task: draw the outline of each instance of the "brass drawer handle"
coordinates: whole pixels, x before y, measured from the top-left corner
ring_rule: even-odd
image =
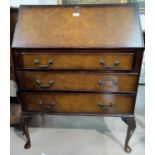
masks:
[[[119,83],[117,81],[111,78],[107,77],[108,78],[105,78],[101,80],[99,80],[99,84],[102,85],[104,85],[106,81],[111,81],[113,85],[117,85]]]
[[[36,82],[39,86],[39,87],[43,88],[47,88],[51,87],[54,83],[54,81],[52,80],[48,81],[48,84],[46,85],[40,84],[43,83],[39,80],[36,80]]]
[[[43,101],[38,101],[38,105],[39,105],[41,109],[50,110],[52,109],[53,110],[54,105],[55,107],[55,102],[54,101],[51,103],[47,105],[44,104]]]
[[[106,65],[105,61],[101,59],[100,61],[99,59],[99,63],[103,66],[103,69],[109,70],[107,69],[112,70],[113,69],[120,64],[120,61],[118,60],[116,60],[112,66],[106,66]]]
[[[35,66],[36,64],[38,68],[49,68],[50,66],[53,62],[51,59],[49,59],[46,65],[41,64],[39,59],[35,59],[34,62]]]
[[[108,105],[104,105],[104,103],[100,102],[96,105],[102,110],[109,110],[109,108],[114,108],[115,106],[115,104],[111,103]]]

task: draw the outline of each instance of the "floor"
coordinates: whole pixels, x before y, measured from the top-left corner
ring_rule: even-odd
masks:
[[[125,140],[127,126],[122,122],[120,118],[105,118],[97,116],[90,117],[90,116],[85,117],[83,116],[37,116],[30,122],[29,129],[31,138],[32,146],[30,149],[26,150],[23,147],[25,142],[25,138],[19,130],[15,128],[11,128],[10,132],[11,138],[11,155],[115,155],[124,155],[128,154],[123,151],[124,140]],[[137,127],[133,136],[131,139],[130,144],[132,151],[129,155],[144,155],[145,143],[145,109],[144,103],[145,91],[144,93],[145,86],[139,86],[136,108],[135,107]]]

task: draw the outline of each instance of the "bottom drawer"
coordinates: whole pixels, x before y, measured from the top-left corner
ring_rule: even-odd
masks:
[[[134,106],[134,96],[130,95],[125,95],[109,94],[89,93],[47,93],[41,93],[35,92],[37,93],[20,93],[20,98],[22,103],[23,111],[35,112],[39,112],[60,113],[119,113],[117,114],[126,113],[130,114],[133,112]]]

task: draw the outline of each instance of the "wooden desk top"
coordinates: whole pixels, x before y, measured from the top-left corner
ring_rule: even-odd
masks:
[[[135,5],[77,5],[75,6],[21,6],[19,13],[18,22],[16,26],[12,47],[17,48],[140,48],[144,46],[141,31],[139,20],[138,11]]]

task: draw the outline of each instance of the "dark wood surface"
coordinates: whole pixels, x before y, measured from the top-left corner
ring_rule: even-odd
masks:
[[[44,65],[44,68],[54,69],[78,69],[85,70],[94,69],[98,70],[103,69],[107,69],[107,67],[111,67],[114,70],[132,70],[133,66],[134,53],[97,53],[97,51],[94,53],[75,53],[74,55],[71,53],[44,53],[44,50],[42,50],[42,53],[21,53],[22,64],[22,68],[27,69],[41,69],[43,68],[42,65]],[[115,65],[116,62],[119,62],[119,64]],[[37,61],[38,61],[38,63],[34,63]],[[48,63],[51,61],[51,64]],[[101,62],[105,61],[104,62],[104,63]]]
[[[65,16],[60,14],[66,12],[67,22],[72,20],[73,16],[69,16],[69,12],[76,7],[74,6],[33,6],[23,6],[21,7],[15,34],[14,37],[14,44],[20,40],[27,44],[24,36],[39,35],[40,37],[30,41],[33,45],[33,40],[38,46],[30,46],[26,46],[18,50],[19,46],[14,46],[14,58],[16,73],[16,77],[19,88],[19,90],[27,90],[33,91],[37,90],[46,91],[48,90],[66,92],[66,94],[70,91],[77,91],[98,92],[100,91],[104,93],[106,92],[111,93],[117,92],[126,93],[137,93],[138,82],[143,52],[143,45],[139,21],[137,10],[135,5],[113,5],[93,6],[87,5],[89,6],[80,6],[81,13],[85,16],[84,20],[80,15],[80,20],[87,21],[92,13],[93,19],[97,23],[91,23],[92,25],[88,22],[90,26],[95,25],[100,34],[96,33],[96,29],[93,30],[94,35],[91,39],[93,44],[84,46],[88,49],[80,49],[84,47],[81,42],[87,43],[84,37],[80,38],[80,42],[77,42],[78,49],[72,49],[74,45],[74,41],[79,37],[74,34],[72,39],[65,40],[64,44],[66,43],[68,50],[59,47],[66,47],[64,46],[58,45],[54,42],[50,43],[55,45],[55,49],[45,49],[51,47],[46,44],[46,47],[40,45],[40,41],[43,43],[47,41],[61,41],[60,37],[51,34],[56,34],[58,26],[54,29],[46,29],[49,35],[49,37],[44,38],[46,34],[41,35],[43,26],[38,23],[40,18],[44,16],[44,17],[40,23],[47,27],[46,21],[49,23],[48,27],[52,24],[58,23],[62,26],[63,17]],[[132,33],[137,37],[133,37],[141,42],[141,46],[132,46],[132,49],[129,44],[127,49],[123,41],[130,43],[130,38],[123,38],[122,33],[129,37],[128,30],[124,32],[124,27],[129,26],[126,22],[125,15],[121,16],[117,23],[122,22],[123,26],[123,29],[118,28],[114,17],[124,11],[129,13],[129,17],[132,16],[134,20],[128,19],[133,29]],[[106,28],[110,33],[109,47],[107,50],[105,45],[102,49],[96,49],[102,47],[97,43],[101,42],[96,37],[103,35]],[[114,38],[110,31],[111,25],[115,26],[117,32],[123,40],[119,40],[122,46],[117,47],[118,39]],[[85,30],[83,26],[76,29],[73,29],[74,25],[69,25],[72,29],[70,30]],[[60,26],[58,34],[65,31],[68,36],[67,29],[63,30]],[[89,36],[88,31],[90,30],[88,26],[87,31],[83,31],[85,37]],[[107,43],[102,37],[102,41],[107,44]],[[112,46],[112,43],[117,44],[116,46]],[[93,71],[97,69],[100,73]],[[46,14],[52,11],[50,15]],[[48,20],[53,18],[52,22]],[[65,68],[67,71],[62,72]],[[137,40],[133,40],[135,44]],[[116,66],[115,62],[119,62]],[[38,49],[40,46],[43,49]],[[24,39],[20,38],[21,35]],[[76,70],[73,72],[70,70]],[[89,72],[85,72],[86,69]],[[105,72],[111,72],[108,74]],[[111,40],[112,38],[116,41]],[[56,72],[53,71],[55,68]],[[104,84],[101,82],[105,81]],[[113,73],[117,71],[117,73]],[[48,87],[46,88],[42,86]]]
[[[126,137],[124,150],[128,153],[132,152],[131,151],[131,148],[128,143],[129,143],[129,141],[133,134],[136,127],[136,124],[135,119],[130,117],[131,118],[123,117],[122,116],[122,120],[128,125],[127,133]]]
[[[80,72],[40,72],[28,72],[20,71],[18,72],[17,73],[18,80],[20,84],[21,85],[19,85],[21,89],[33,90],[33,89],[46,91],[47,90],[63,90],[78,91],[82,90],[93,91],[100,91],[119,92],[131,92],[135,93],[136,91],[136,85],[138,77],[137,73],[130,74],[124,73],[119,74],[115,73],[100,73]]]
[[[24,6],[20,7],[20,12],[14,36],[12,47],[17,48],[79,48],[110,48],[115,47],[136,48],[140,48],[144,46],[140,26],[137,7],[133,5],[96,5],[98,6],[90,5],[82,5],[77,7],[75,6],[34,6],[36,7],[28,6]],[[77,13],[81,14],[77,17],[73,16],[73,13]]]
[[[83,94],[75,93],[67,93],[69,94],[63,93],[38,93],[34,93],[30,92],[32,93],[21,93],[20,96],[23,101],[23,107],[24,111],[28,111],[33,112],[37,111],[44,112],[60,112],[65,113],[69,112],[78,113],[106,113],[116,113],[114,114],[121,113],[126,113],[130,114],[133,113],[132,109],[133,111],[134,100],[133,96],[116,95],[92,94],[87,93]],[[38,104],[42,101],[42,105]]]
[[[15,28],[16,23],[17,23],[18,9],[19,8],[10,8],[10,44],[12,44],[13,36]],[[14,70],[12,58],[12,48],[10,48],[10,78],[11,80],[15,80],[14,74]]]
[[[140,26],[138,11],[135,5],[83,5],[78,7],[74,6],[21,6],[12,46],[13,48],[13,58],[15,66],[15,73],[18,86],[18,95],[19,99],[22,104],[23,130],[27,138],[26,148],[30,148],[30,139],[27,126],[26,118],[31,115],[38,114],[90,115],[115,116],[122,117],[123,121],[128,124],[128,130],[125,145],[125,151],[130,152],[131,150],[128,144],[135,127],[134,116],[134,110],[138,85],[139,76],[140,72],[144,47],[142,34]],[[74,12],[81,13],[79,17],[72,17]]]
[[[18,8],[15,8],[11,7],[10,10],[10,42],[12,43],[14,32],[16,25],[18,17]]]

